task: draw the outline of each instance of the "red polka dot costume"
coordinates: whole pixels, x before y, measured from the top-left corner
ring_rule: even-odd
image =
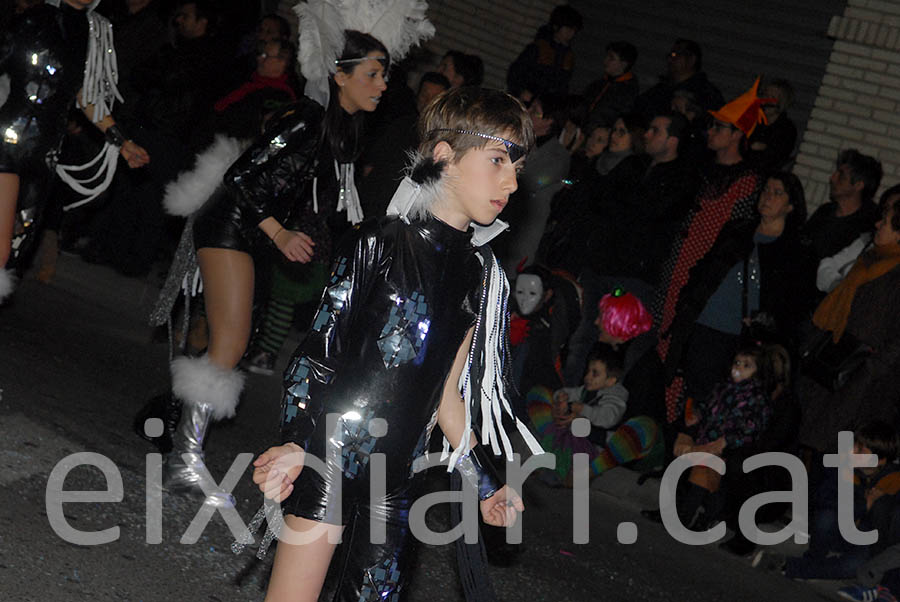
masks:
[[[703,258],[713,245],[724,225],[731,220],[752,218],[756,212],[756,204],[763,182],[762,175],[742,161],[735,165],[713,165],[701,174],[701,186],[692,208],[675,240],[669,258],[663,267],[663,274],[659,289],[660,294],[653,309],[654,316],[659,325],[660,339],[656,349],[661,360],[665,365],[672,336],[668,331],[672,324],[680,292],[687,282],[690,271],[699,260]],[[684,382],[680,376],[676,376],[666,387],[666,422],[673,422],[677,417]]]

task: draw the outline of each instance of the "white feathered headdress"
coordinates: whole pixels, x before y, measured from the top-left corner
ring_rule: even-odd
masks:
[[[371,35],[384,44],[392,60],[398,61],[403,58],[412,46],[434,35],[435,29],[426,17],[427,2],[423,0],[311,0],[298,3],[293,9],[299,18],[299,59],[302,74],[306,79],[305,95],[327,107],[329,99],[328,78],[337,71],[336,63],[345,43],[344,30],[356,30]]]

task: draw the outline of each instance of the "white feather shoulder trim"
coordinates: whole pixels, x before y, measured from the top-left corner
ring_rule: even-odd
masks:
[[[13,270],[6,270],[0,269],[0,303],[14,291],[16,280]]]
[[[213,143],[198,155],[193,169],[183,172],[173,181],[166,186],[163,204],[167,213],[171,215],[185,217],[197,211],[221,184],[224,176],[230,166],[242,153],[246,145],[244,141],[217,134]]]

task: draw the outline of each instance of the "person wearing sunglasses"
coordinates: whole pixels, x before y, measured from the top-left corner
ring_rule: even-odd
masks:
[[[708,78],[703,69],[703,54],[700,46],[696,41],[685,39],[677,39],[670,52],[665,55],[666,69],[659,82],[638,97],[634,107],[648,119],[659,112],[670,108],[674,94],[680,90],[686,90],[692,93],[697,102],[704,111],[716,109],[724,105],[724,99],[720,91]]]

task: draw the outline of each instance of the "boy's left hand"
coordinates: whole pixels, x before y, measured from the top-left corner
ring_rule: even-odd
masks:
[[[524,511],[524,505],[519,495],[507,485],[505,485],[489,498],[480,502],[480,508],[484,522],[490,525],[500,527],[508,527],[514,525],[517,519],[518,512]]]

